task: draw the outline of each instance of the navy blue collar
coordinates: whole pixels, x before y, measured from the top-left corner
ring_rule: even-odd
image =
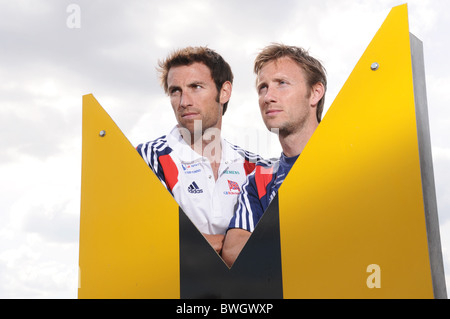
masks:
[[[300,155],[298,155],[291,157],[287,157],[282,151],[280,159],[280,164],[284,166],[285,165],[289,166],[293,166],[295,162],[299,156]]]

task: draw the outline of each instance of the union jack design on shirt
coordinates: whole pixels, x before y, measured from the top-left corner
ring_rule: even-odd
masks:
[[[240,192],[240,188],[238,183],[233,181],[227,180],[228,182],[228,184],[230,191],[236,190],[236,191]]]

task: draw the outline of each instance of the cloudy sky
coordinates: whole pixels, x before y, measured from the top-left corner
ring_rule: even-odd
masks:
[[[302,46],[322,61],[327,69],[329,81],[326,110],[332,102],[360,57],[392,7],[404,3],[392,0],[263,0],[254,1],[178,0],[163,1],[145,0],[0,0],[0,177],[0,298],[76,298],[78,282],[78,249],[81,173],[81,97],[92,92],[133,144],[153,139],[167,132],[175,123],[168,100],[159,86],[155,69],[157,61],[176,48],[191,45],[206,45],[218,51],[232,66],[235,76],[233,95],[224,121],[223,134],[228,140],[265,156],[278,156],[280,151],[277,140],[266,133],[257,108],[252,63],[259,49],[273,41]],[[450,280],[450,140],[447,135],[450,122],[450,66],[448,62],[450,19],[450,2],[445,0],[409,0],[410,30],[424,42],[428,100],[437,197],[443,253],[448,287]],[[79,8],[79,20],[72,20],[72,8]]]

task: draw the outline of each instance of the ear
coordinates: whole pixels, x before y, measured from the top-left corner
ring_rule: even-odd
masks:
[[[230,100],[232,90],[232,86],[231,82],[227,81],[225,82],[224,82],[220,91],[219,103],[222,104],[224,104]]]
[[[310,99],[310,105],[313,106],[317,106],[317,105],[324,95],[325,93],[325,89],[323,83],[319,82],[315,84],[314,84],[311,90]]]

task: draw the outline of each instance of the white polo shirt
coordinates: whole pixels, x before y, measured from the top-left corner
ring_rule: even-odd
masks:
[[[139,153],[169,191],[183,210],[200,232],[208,234],[224,234],[228,228],[230,221],[234,214],[234,210],[238,195],[241,193],[242,186],[246,180],[246,176],[254,170],[256,162],[261,159],[258,155],[246,151],[237,146],[231,144],[224,139],[221,139],[222,153],[217,180],[215,180],[212,168],[208,159],[193,151],[191,147],[185,142],[177,126],[167,135],[138,146],[137,149]]]

